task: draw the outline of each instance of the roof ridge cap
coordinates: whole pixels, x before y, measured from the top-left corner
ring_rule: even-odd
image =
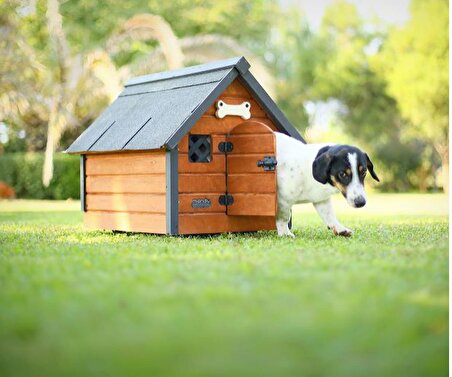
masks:
[[[240,56],[224,60],[216,61],[204,64],[186,67],[180,69],[160,72],[134,77],[130,79],[126,82],[125,87],[147,83],[160,81],[188,76],[226,69],[234,67],[242,74],[246,73],[251,66],[244,56]]]

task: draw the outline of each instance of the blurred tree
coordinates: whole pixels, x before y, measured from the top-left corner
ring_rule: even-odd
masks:
[[[11,53],[5,57],[5,68],[0,68],[1,77],[6,78],[0,84],[7,89],[0,102],[0,119],[9,125],[16,124],[27,131],[27,136],[32,134],[30,124],[47,125],[45,160],[43,170],[43,183],[48,186],[53,174],[53,155],[62,140],[70,142],[71,128],[89,123],[105,105],[116,97],[125,78],[150,64],[131,64],[135,55],[126,49],[133,43],[145,42],[142,52],[144,63],[151,61],[155,63],[146,73],[162,67],[171,69],[178,68],[194,60],[203,62],[213,58],[223,58],[241,54],[250,55],[248,49],[243,48],[231,38],[218,35],[195,36],[179,41],[169,24],[161,16],[146,14],[136,15],[117,26],[111,36],[96,34],[100,31],[113,30],[112,19],[117,20],[134,11],[139,1],[129,9],[129,5],[110,1],[110,5],[83,1],[64,3],[71,14],[68,18],[68,28],[63,28],[63,17],[58,0],[38,0],[27,3],[11,0],[9,7],[4,6],[7,17],[1,20],[11,35],[5,45]],[[189,14],[193,19],[189,24],[195,31],[197,23],[205,29],[219,23],[228,28],[238,27],[237,19],[231,16],[249,11],[248,21],[261,17],[269,2],[259,1],[251,7],[244,0],[233,0],[237,7],[229,9],[222,2],[202,1],[195,5],[196,12]],[[17,54],[20,32],[24,34],[23,43],[30,52],[29,56],[40,70],[33,80],[21,78],[22,73],[10,68]],[[164,4],[152,3],[153,7],[163,7],[173,18],[183,10],[193,9],[192,2],[181,0]],[[77,38],[88,34],[88,41],[105,41],[106,47],[85,50],[92,44]],[[271,78],[264,66],[251,56],[261,75],[266,77],[271,85]],[[129,57],[123,60],[123,67],[117,67],[111,57],[117,58],[125,49]],[[252,24],[241,28],[241,37],[257,32]],[[35,66],[23,59],[24,72]],[[26,91],[26,85],[31,85],[35,91]],[[91,23],[92,17],[98,17],[97,22]],[[14,85],[10,84],[10,78],[15,80]],[[74,3],[78,4],[75,9],[71,8]],[[108,15],[103,12],[108,8]],[[71,31],[68,38],[67,30]],[[206,21],[205,16],[211,17]]]
[[[169,1],[153,0],[140,0],[128,1],[104,0],[100,2],[88,0],[62,2],[61,8],[68,34],[69,42],[77,52],[83,50],[87,51],[105,43],[112,34],[116,34],[121,25],[128,19],[137,14],[147,13],[159,15],[171,25],[175,34],[181,37],[193,35],[213,34],[226,35],[239,42],[243,46],[250,48],[262,46],[266,42],[269,31],[269,27],[278,11],[278,4],[270,0],[231,0],[227,1],[205,0],[173,0]]]
[[[271,57],[277,77],[276,90],[278,94],[278,104],[288,118],[303,133],[309,125],[309,116],[305,106],[306,102],[315,100],[312,92],[315,82],[315,70],[327,57],[326,44],[310,28],[297,6],[288,9],[282,17],[274,21],[278,23],[272,36],[272,42],[273,48]]]
[[[328,43],[328,58],[316,67],[316,82],[313,92],[315,97],[322,100],[334,98],[344,105],[339,114],[339,120],[344,131],[351,135],[377,160],[384,165],[384,186],[389,189],[408,190],[412,184],[409,173],[420,169],[425,143],[411,141],[403,136],[409,125],[402,117],[398,109],[396,100],[388,94],[385,80],[372,68],[372,60],[378,52],[379,47],[386,35],[364,23],[354,5],[344,1],[337,1],[326,10],[321,26],[320,37]]]
[[[1,42],[5,48],[5,54],[2,54],[0,68],[0,120],[5,122],[14,131],[9,134],[14,135],[25,131],[29,151],[46,147],[46,162],[43,174],[43,182],[48,184],[52,176],[53,166],[53,153],[58,144],[63,131],[93,118],[105,105],[108,101],[107,85],[102,85],[101,77],[96,75],[99,65],[113,66],[107,55],[96,52],[83,56],[70,54],[58,10],[58,1],[48,0],[48,6],[43,9],[41,3],[26,3],[13,0],[1,3],[2,9],[1,27],[5,30],[5,37]],[[108,77],[108,85],[111,86],[115,77]],[[16,146],[20,144],[12,139],[9,144]],[[37,31],[35,25],[40,25]]]
[[[389,93],[396,98],[402,114],[412,122],[414,134],[430,140],[442,161],[444,186],[447,191],[449,163],[448,132],[449,124],[448,118],[449,114],[449,59],[448,18],[449,12],[447,0],[413,0],[411,10],[412,18],[403,28],[392,30],[388,39],[384,44],[378,66],[388,83]]]
[[[136,75],[151,73],[191,65],[205,63],[210,61],[219,60],[234,56],[242,55],[246,56],[251,65],[251,70],[270,94],[275,96],[274,85],[274,80],[268,69],[256,55],[247,48],[240,45],[237,41],[230,37],[216,34],[204,34],[177,38],[169,25],[159,16],[147,14],[138,14],[123,23],[116,33],[112,34],[106,42],[106,52],[114,59],[117,55],[127,51],[133,43],[146,42],[156,40],[160,43],[149,52],[136,56],[124,69]]]
[[[314,33],[303,20],[302,15],[291,9],[287,13],[277,45],[282,47],[276,49],[275,58],[275,66],[281,81],[278,94],[279,102],[289,117],[299,129],[303,130],[309,127],[312,120],[306,110],[307,106],[322,108],[336,113],[333,119],[336,128],[340,128],[348,137],[349,142],[355,142],[370,153],[384,172],[384,187],[393,190],[406,190],[419,183],[413,179],[416,172],[423,167],[423,157],[426,153],[427,143],[406,136],[406,130],[410,125],[401,115],[395,99],[388,94],[385,80],[372,66],[372,61],[386,35],[374,28],[370,28],[360,17],[355,6],[345,1],[337,1],[326,9],[319,32]],[[308,129],[307,138],[315,134],[318,142],[318,132]]]
[[[18,128],[30,128],[29,134],[34,137],[35,131],[33,122],[29,123],[29,118],[30,110],[32,107],[36,113],[43,114],[45,106],[39,106],[42,98],[36,84],[41,78],[44,67],[40,63],[35,51],[28,43],[28,36],[23,30],[21,23],[22,19],[16,11],[19,6],[19,2],[9,1],[5,2],[0,2],[0,36],[0,48],[2,52],[0,55],[0,120],[4,120],[8,119],[8,123]],[[15,132],[11,132],[10,139],[15,137]]]

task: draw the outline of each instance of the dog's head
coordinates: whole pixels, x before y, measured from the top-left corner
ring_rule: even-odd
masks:
[[[367,154],[355,147],[346,145],[334,145],[324,147],[320,149],[313,163],[312,167],[313,177],[319,182],[323,184],[329,184],[337,188],[343,195],[351,207],[363,207],[366,203],[366,196],[364,188],[364,179],[368,171],[374,180],[380,181],[374,170],[373,164]]]

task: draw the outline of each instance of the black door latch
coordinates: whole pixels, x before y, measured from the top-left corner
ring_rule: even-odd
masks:
[[[218,147],[219,151],[223,153],[227,153],[232,152],[233,148],[233,144],[230,142],[220,142],[218,145]]]
[[[264,169],[264,171],[274,171],[277,164],[277,160],[276,160],[275,156],[264,156],[264,159],[262,160],[258,160],[257,162],[257,166],[259,167],[263,167]]]
[[[225,195],[221,195],[219,198],[219,204],[221,205],[228,206],[233,204],[234,203],[234,199],[232,195],[226,194]]]

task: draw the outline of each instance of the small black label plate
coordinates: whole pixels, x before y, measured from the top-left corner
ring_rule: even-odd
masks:
[[[211,207],[211,200],[206,198],[201,198],[203,199],[193,199],[192,202],[192,208],[207,208]]]

